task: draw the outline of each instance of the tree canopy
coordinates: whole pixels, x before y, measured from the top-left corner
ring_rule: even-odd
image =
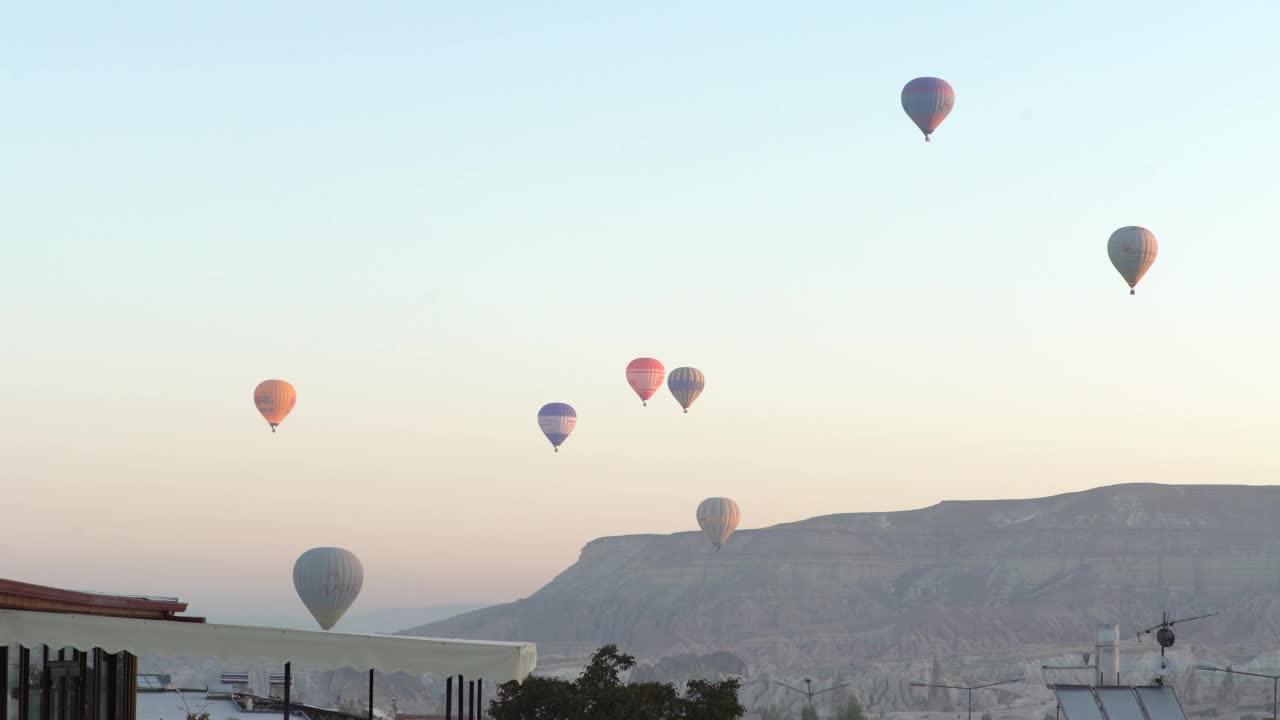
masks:
[[[682,695],[673,684],[656,682],[624,683],[620,678],[622,673],[634,667],[636,663],[633,656],[620,653],[615,644],[599,648],[576,680],[530,676],[523,684],[512,681],[499,686],[499,697],[490,704],[490,716],[495,720],[614,720],[621,717],[636,720],[738,720],[746,710],[738,701],[739,680],[735,678],[720,681],[694,680],[688,682]]]

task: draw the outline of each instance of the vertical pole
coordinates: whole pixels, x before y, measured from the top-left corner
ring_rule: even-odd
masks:
[[[483,680],[481,679],[476,680],[477,686],[477,701],[476,720],[482,720],[483,716],[484,703],[483,698]]]
[[[457,697],[458,711],[457,716],[458,720],[463,720],[464,714],[464,675],[458,674]]]
[[[291,681],[292,677],[291,670],[291,662],[286,662],[284,670],[284,684],[283,695],[284,699],[283,708],[283,720],[290,720],[291,712]]]
[[[124,655],[128,667],[126,676],[125,699],[126,703],[123,718],[125,720],[134,720],[137,716],[137,669],[138,671],[137,656],[125,651]]]
[[[968,720],[972,720],[972,695],[973,689],[968,689]]]
[[[8,679],[8,644],[0,646],[0,720],[8,720],[9,693],[9,689],[7,685]]]
[[[369,687],[368,710],[368,720],[374,720],[374,669],[370,667],[369,674]]]
[[[51,687],[51,679],[48,671],[49,655],[49,646],[42,646],[42,652],[40,686],[40,716],[41,720],[49,720],[50,716],[51,694],[48,689]]]
[[[475,720],[475,681],[468,681],[468,720]]]
[[[90,706],[93,710],[90,714],[91,720],[104,720],[99,700],[101,696],[102,670],[102,649],[94,648],[92,652],[92,661],[93,669],[90,675],[91,689],[86,691],[90,698]]]
[[[452,705],[453,695],[452,691],[453,683],[453,677],[451,676],[446,678],[445,699],[445,716],[446,720],[452,720]]]
[[[1280,678],[1273,678],[1273,720],[1279,720],[1276,715],[1278,707],[1277,701],[1280,699]]]
[[[117,654],[109,654],[104,656],[107,664],[106,671],[106,680],[108,687],[108,693],[106,715],[107,720],[121,720],[117,711],[118,692],[119,692],[117,679],[119,671],[119,664],[120,656]]]
[[[92,720],[94,707],[92,700],[95,691],[89,669],[89,653],[73,650],[74,659],[78,660],[79,677],[77,681],[79,706],[76,710],[76,715],[72,716],[83,720]]]
[[[8,720],[8,711],[10,692],[7,684],[8,680],[8,645],[7,643],[0,647],[0,720]]]
[[[19,699],[18,703],[19,711],[19,720],[25,720],[30,717],[29,700],[30,695],[29,690],[29,684],[30,680],[29,676],[30,650],[24,646],[19,646]]]

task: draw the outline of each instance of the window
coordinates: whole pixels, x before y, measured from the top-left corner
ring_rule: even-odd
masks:
[[[18,701],[19,695],[19,646],[0,646],[0,658],[3,662],[3,694],[2,704],[0,704],[0,720],[7,720],[20,717]]]
[[[42,720],[43,700],[44,667],[47,657],[47,650],[44,646],[22,647],[19,654],[19,701],[21,720]]]

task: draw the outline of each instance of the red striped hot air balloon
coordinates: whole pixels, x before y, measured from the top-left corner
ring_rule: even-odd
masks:
[[[902,90],[901,99],[903,109],[924,134],[926,142],[930,141],[930,136],[950,113],[954,105],[955,98],[953,89],[944,79],[933,77],[922,77],[911,80]]]
[[[1158,252],[1158,243],[1153,233],[1144,227],[1136,226],[1126,226],[1115,231],[1108,240],[1108,253],[1113,265],[1130,287],[1131,295],[1136,294],[1136,286],[1154,263]]]
[[[272,379],[264,381],[257,386],[254,393],[254,401],[257,408],[267,421],[274,433],[276,428],[294,408],[296,401],[296,392],[291,384],[283,380]]]
[[[642,400],[642,405],[647,405],[647,400],[651,398],[658,389],[662,387],[665,376],[665,369],[661,362],[652,358],[637,358],[629,363],[626,369],[626,378],[631,387]]]

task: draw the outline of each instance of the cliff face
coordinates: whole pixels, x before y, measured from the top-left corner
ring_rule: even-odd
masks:
[[[1125,634],[1156,621],[1162,608],[1185,614],[1222,610],[1223,616],[1185,626],[1184,636],[1207,645],[1263,646],[1280,637],[1280,487],[1122,485],[1034,500],[951,502],[909,512],[830,515],[764,529],[740,530],[718,554],[697,533],[602,538],[586,545],[578,562],[529,598],[405,631],[415,635],[537,641],[545,659],[578,657],[609,641],[645,659],[684,653],[733,652],[753,668],[845,666],[854,661],[887,661],[943,655],[990,655],[1034,646],[1087,645],[1097,622],[1120,623]]]

